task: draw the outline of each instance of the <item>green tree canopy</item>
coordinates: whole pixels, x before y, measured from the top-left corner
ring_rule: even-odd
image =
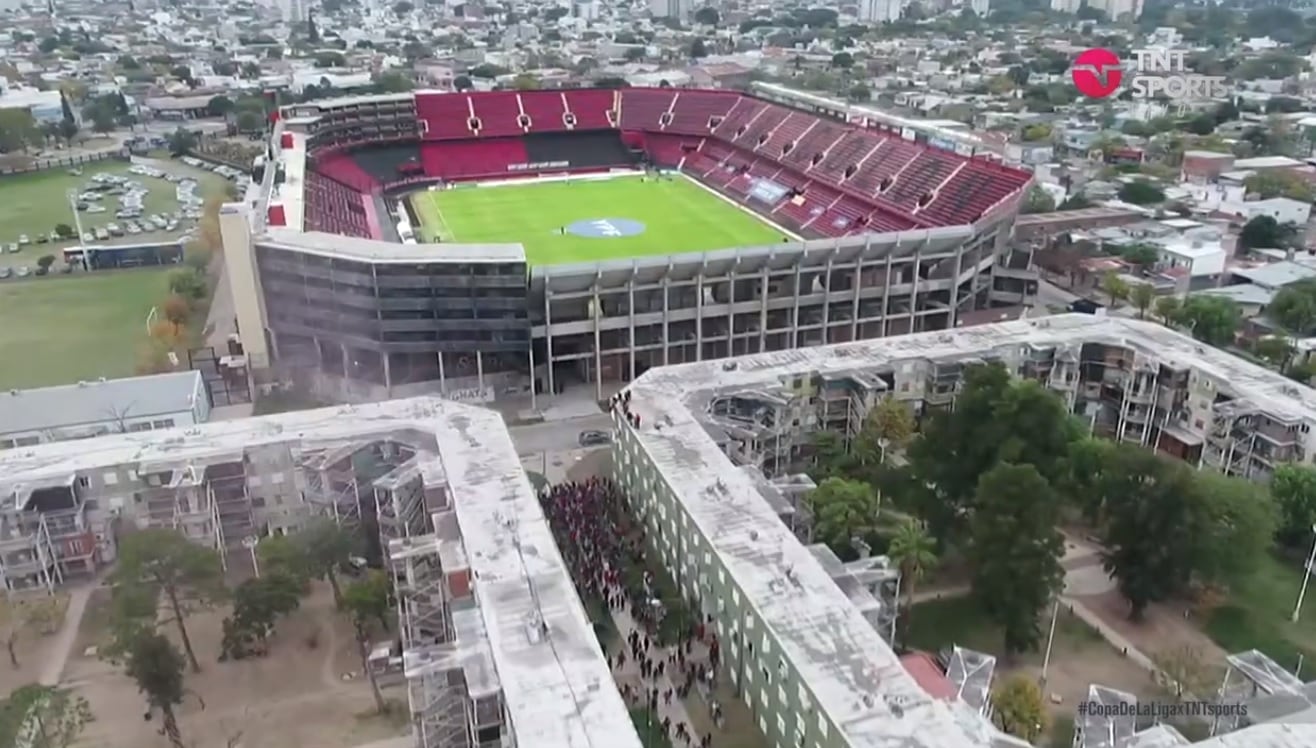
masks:
[[[1059,503],[1049,483],[1034,466],[1001,463],[982,475],[978,486],[967,555],[972,572],[972,594],[989,618],[1002,629],[1006,654],[1035,650],[1042,634],[1038,613],[1061,591],[1064,571],[1059,563],[1064,551],[1064,539],[1056,528],[1059,518]]]
[[[828,478],[808,495],[808,502],[813,516],[815,537],[840,555],[844,555],[851,546],[852,538],[865,536],[876,527],[880,508],[880,501],[872,486],[864,482],[837,478]]]

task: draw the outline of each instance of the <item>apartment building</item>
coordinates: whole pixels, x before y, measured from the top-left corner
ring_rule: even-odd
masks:
[[[177,527],[201,543],[216,544],[231,567],[250,555],[226,542],[236,523],[243,538],[291,529],[314,515],[327,515],[352,524],[371,514],[378,523],[385,564],[395,578],[400,634],[398,667],[407,681],[417,748],[552,747],[603,745],[638,748],[640,744],[602,652],[499,414],[435,398],[417,398],[206,424],[186,429],[141,432],[0,451],[0,581],[6,591],[60,584],[68,574],[87,573],[113,558],[114,538],[137,527]]]
[[[725,642],[724,669],[771,745],[832,748],[899,744],[916,748],[1020,745],[991,727],[981,659],[959,652],[944,674],[954,698],[939,698],[897,658],[882,631],[838,577],[835,563],[805,546],[792,522],[800,518],[773,493],[812,432],[822,427],[854,430],[880,398],[895,397],[917,408],[951,407],[967,366],[992,361],[1053,387],[1101,433],[1168,451],[1205,466],[1260,478],[1282,457],[1311,455],[1310,425],[1316,422],[1316,392],[1153,323],[1082,315],[1065,315],[650,369],[630,386],[626,413],[615,413],[614,475],[632,496],[679,588]],[[1218,722],[1204,747],[1292,748],[1316,744],[1316,726],[1291,717],[1316,705],[1316,684],[1303,684],[1257,651],[1233,656],[1221,700],[1258,705],[1251,722]],[[1139,732],[1132,721],[1090,716],[1079,720],[1076,746],[1110,746],[1110,735],[1121,735],[1124,748],[1185,745],[1189,742],[1167,725]],[[1109,701],[1136,699],[1093,683],[1093,692]],[[882,582],[870,577],[872,591],[880,603]]]

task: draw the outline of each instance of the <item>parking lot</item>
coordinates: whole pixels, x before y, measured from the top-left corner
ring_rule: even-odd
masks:
[[[50,272],[63,271],[62,251],[82,244],[139,244],[186,237],[201,216],[205,197],[221,192],[227,176],[175,162],[132,164],[120,161],[105,161],[81,169],[64,170],[0,179],[0,278],[38,273],[38,258],[53,254],[57,260]]]

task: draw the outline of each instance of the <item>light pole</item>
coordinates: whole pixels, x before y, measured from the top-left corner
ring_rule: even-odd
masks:
[[[1316,564],[1316,524],[1312,527],[1313,537],[1313,543],[1311,552],[1304,566],[1303,580],[1294,610],[1290,620],[1295,623],[1299,621],[1301,612],[1312,571],[1313,564]]]
[[[78,196],[79,192],[75,189],[69,189],[66,194],[73,217],[75,231],[77,232],[76,239],[80,247],[83,242],[83,233],[80,215],[77,208]],[[86,249],[87,248],[83,247],[84,259]]]
[[[1041,670],[1039,681],[1040,688],[1044,689],[1046,684],[1048,675],[1049,661],[1051,656],[1057,624],[1060,601],[1060,595],[1057,594],[1054,601],[1047,643],[1044,655],[1044,659]]]
[[[254,572],[257,579],[260,579],[260,571],[257,554],[258,537],[251,536],[244,539],[242,543],[250,552]]]

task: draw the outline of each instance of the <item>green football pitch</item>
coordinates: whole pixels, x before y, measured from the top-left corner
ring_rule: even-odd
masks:
[[[739,246],[780,243],[785,235],[779,230],[680,177],[654,181],[629,178],[461,188],[415,193],[412,204],[422,223],[419,233],[423,241],[448,241],[466,243],[519,243],[524,246],[529,264],[541,266],[713,250]]]

